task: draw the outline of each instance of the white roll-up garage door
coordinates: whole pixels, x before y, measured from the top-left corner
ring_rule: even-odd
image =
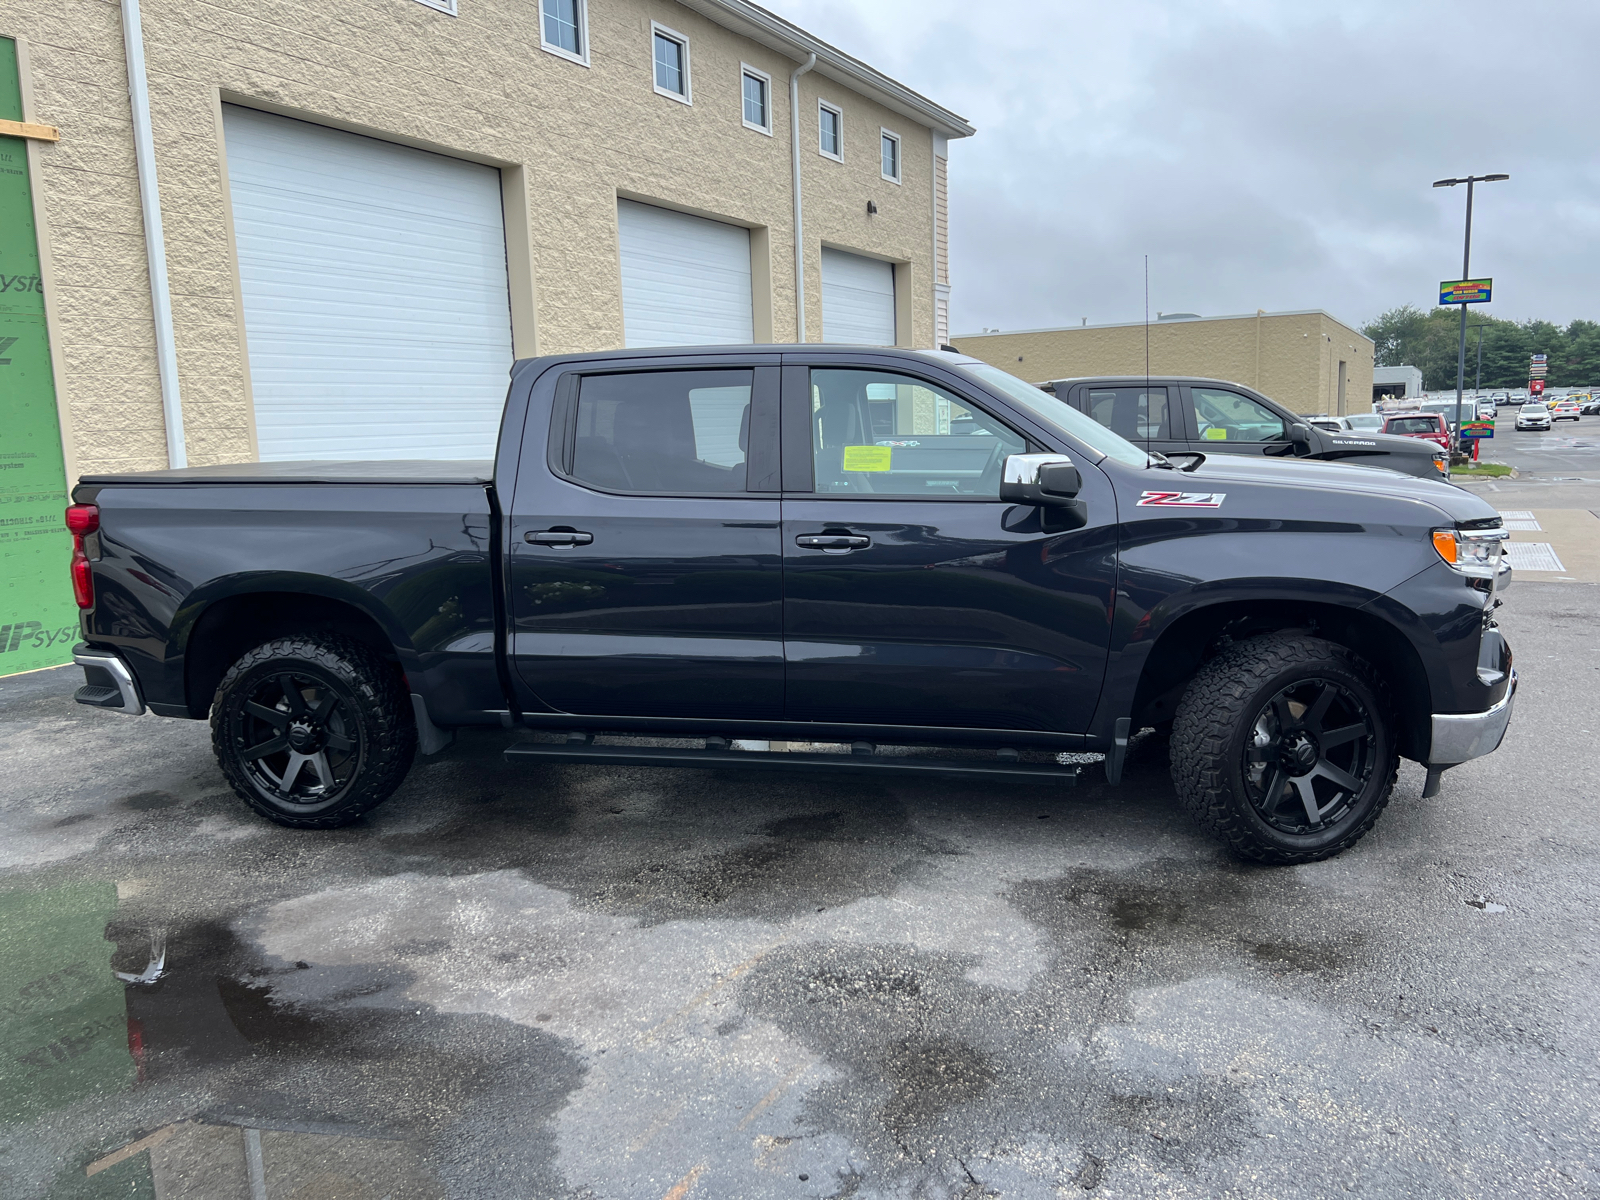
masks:
[[[499,172],[493,168],[235,106],[224,107],[227,161],[261,460],[353,458],[481,458],[493,455],[512,357],[507,273]]]
[[[832,344],[894,345],[896,340],[894,275],[892,264],[824,247],[821,252],[821,264],[824,340]]]
[[[637,347],[706,344],[745,344],[753,341],[752,274],[748,229],[622,199],[619,203],[618,219],[626,346]]]

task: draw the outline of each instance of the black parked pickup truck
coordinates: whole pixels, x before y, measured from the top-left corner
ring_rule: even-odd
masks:
[[[350,822],[394,792],[416,754],[441,750],[451,729],[477,725],[524,731],[506,754],[545,761],[909,772],[1062,784],[1074,778],[1062,752],[1100,752],[1114,784],[1132,732],[1170,729],[1172,782],[1187,810],[1240,855],[1280,864],[1326,858],[1361,838],[1389,800],[1400,756],[1426,763],[1430,795],[1443,769],[1496,749],[1509,720],[1517,678],[1493,614],[1504,579],[1501,518],[1479,498],[1449,485],[1344,465],[1191,455],[1181,468],[1112,433],[1065,401],[961,354],[820,346],[631,351],[533,359],[516,364],[494,462],[274,462],[83,478],[68,514],[82,627],[83,704],[211,721],[216,756],[233,789],[258,813],[286,825],[321,829]],[[773,739],[838,743],[842,752],[759,750]]]
[[[1415,438],[1376,433],[1326,430],[1311,425],[1309,420],[1241,384],[1194,377],[1101,377],[1055,380],[1038,385],[1136,445],[1169,456],[1220,453],[1354,463],[1433,480],[1445,478],[1446,456],[1438,446]]]

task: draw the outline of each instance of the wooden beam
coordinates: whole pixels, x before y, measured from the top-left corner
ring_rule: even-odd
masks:
[[[0,136],[11,136],[51,142],[59,142],[60,136],[57,127],[41,124],[0,119]]]

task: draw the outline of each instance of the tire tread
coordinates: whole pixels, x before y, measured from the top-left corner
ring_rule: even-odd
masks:
[[[1382,679],[1364,660],[1343,646],[1305,634],[1266,634],[1233,644],[1201,667],[1183,695],[1174,718],[1171,745],[1171,777],[1180,802],[1201,827],[1242,858],[1281,865],[1315,862],[1337,855],[1360,840],[1372,828],[1391,798],[1398,774],[1398,756],[1391,750],[1387,761],[1374,767],[1385,774],[1377,799],[1364,817],[1330,844],[1312,849],[1292,850],[1267,839],[1245,819],[1230,783],[1229,749],[1240,721],[1249,718],[1245,708],[1267,682],[1290,667],[1324,665],[1331,659],[1360,677],[1379,699],[1378,719],[1387,723],[1392,736],[1391,700]]]
[[[226,672],[215,694],[210,717],[214,755],[234,792],[254,811],[280,825],[302,829],[331,829],[352,823],[391,796],[407,775],[416,752],[417,734],[409,702],[390,665],[369,647],[345,636],[315,634],[275,638],[246,653]],[[228,743],[225,708],[230,689],[242,678],[261,666],[285,658],[309,662],[341,678],[355,694],[367,736],[361,774],[338,807],[299,817],[264,802],[254,789]]]

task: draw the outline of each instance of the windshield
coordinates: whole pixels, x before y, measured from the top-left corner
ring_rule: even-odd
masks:
[[[1133,467],[1146,467],[1150,461],[1146,452],[1073,408],[1064,401],[1039,389],[992,365],[980,363],[962,363],[961,368],[1004,394],[1037,418],[1064,431],[1102,455]]]
[[[1542,413],[1546,411],[1545,405],[1538,403],[1531,403],[1522,405],[1522,412],[1527,413]]]

